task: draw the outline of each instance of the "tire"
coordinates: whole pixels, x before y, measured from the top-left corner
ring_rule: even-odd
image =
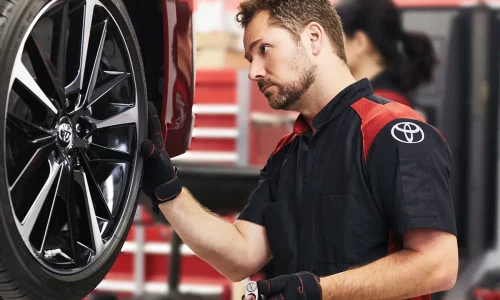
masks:
[[[50,103],[33,101],[35,95],[26,93],[28,79],[21,77],[20,56],[34,35],[40,49],[51,49],[45,37],[31,30],[57,30],[55,23],[48,27],[41,21],[47,16],[68,13],[67,23],[60,22],[60,28],[74,30],[79,11],[86,8],[78,5],[87,1],[13,0],[0,0],[0,116],[4,116],[0,124],[0,216],[0,299],[82,299],[93,291],[111,268],[122,248],[135,214],[143,162],[138,147],[147,135],[147,100],[144,73],[139,46],[131,21],[121,0],[91,0],[96,3],[89,45],[98,45],[95,52],[103,56],[88,56],[86,71],[92,58],[100,58],[95,77],[72,81],[78,74],[70,62],[75,56],[72,42],[67,42],[68,48],[64,48],[64,56],[55,55],[67,63],[58,68],[57,60],[52,66],[52,74],[64,79],[63,85],[54,85],[54,91],[63,92],[65,97],[47,96]],[[48,79],[34,74],[41,61],[50,61],[51,57],[36,62],[34,46],[26,51],[33,69],[23,60],[23,64],[46,95],[48,90],[44,88]],[[23,154],[31,144],[21,147],[15,145],[23,138],[32,138],[31,143],[44,146],[43,151],[35,152],[24,168],[20,168]],[[95,96],[100,87],[112,87],[111,83],[105,80],[116,79],[116,84],[101,97]],[[70,31],[61,30],[70,40],[81,36]],[[95,33],[102,28],[104,39],[94,40]],[[121,148],[126,146],[127,150],[118,150],[110,145],[117,140]],[[124,70],[105,68],[116,65],[124,66]],[[32,163],[36,155],[43,158],[36,165]],[[35,138],[35,132],[48,134],[42,138]],[[108,108],[110,116],[98,118],[108,113],[100,107]],[[96,80],[95,88],[90,87],[91,78]],[[47,217],[44,229],[39,225]],[[23,121],[39,127],[24,125]],[[121,129],[123,134],[113,134]]]

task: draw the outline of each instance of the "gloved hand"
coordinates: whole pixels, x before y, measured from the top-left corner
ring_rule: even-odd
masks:
[[[173,166],[169,156],[164,146],[162,139],[162,133],[161,124],[156,110],[153,103],[149,100],[148,119],[148,138],[141,144],[141,151],[145,158],[145,166],[142,181],[142,188],[145,194],[151,199],[153,207],[153,213],[158,215],[159,211],[158,205],[165,202],[172,200],[179,195],[182,190],[182,186],[177,177],[177,168]]]
[[[261,280],[257,281],[258,293],[262,295],[267,299],[271,300],[321,300],[322,294],[319,277],[312,273],[308,272],[301,272],[291,275],[283,275],[267,280]]]

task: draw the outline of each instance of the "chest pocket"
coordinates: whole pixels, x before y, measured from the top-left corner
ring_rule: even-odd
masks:
[[[333,196],[320,196],[317,202],[316,221],[316,237],[314,243],[314,254],[319,263],[328,264],[345,264],[354,265],[360,263],[367,246],[365,241],[370,230],[370,225],[366,218],[366,208],[360,201],[357,195],[337,195]]]

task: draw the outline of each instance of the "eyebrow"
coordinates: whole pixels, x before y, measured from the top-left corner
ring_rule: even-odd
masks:
[[[263,39],[261,38],[260,38],[256,40],[251,43],[249,47],[249,50],[252,51],[252,50],[255,46],[258,43]],[[248,61],[250,60],[249,57],[248,53],[245,52],[244,58],[248,60]]]

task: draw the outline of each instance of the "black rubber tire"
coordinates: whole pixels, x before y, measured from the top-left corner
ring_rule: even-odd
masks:
[[[5,118],[0,122],[0,238],[2,245],[0,249],[0,299],[39,299],[62,300],[81,299],[90,294],[102,280],[112,266],[121,250],[133,220],[138,202],[137,198],[142,170],[143,161],[141,155],[137,153],[137,166],[129,195],[131,203],[122,212],[116,232],[107,249],[95,263],[79,273],[66,276],[50,272],[38,263],[29,251],[21,238],[16,226],[9,197],[6,174],[5,149],[5,129],[6,123]],[[23,38],[34,19],[41,10],[50,1],[46,0],[0,0],[0,116],[6,116],[6,100],[15,58]],[[131,56],[137,90],[139,97],[139,121],[142,125],[138,138],[139,143],[143,141],[147,133],[147,106],[146,85],[142,60],[138,42],[130,19],[121,0],[100,0],[114,17],[123,34]]]

